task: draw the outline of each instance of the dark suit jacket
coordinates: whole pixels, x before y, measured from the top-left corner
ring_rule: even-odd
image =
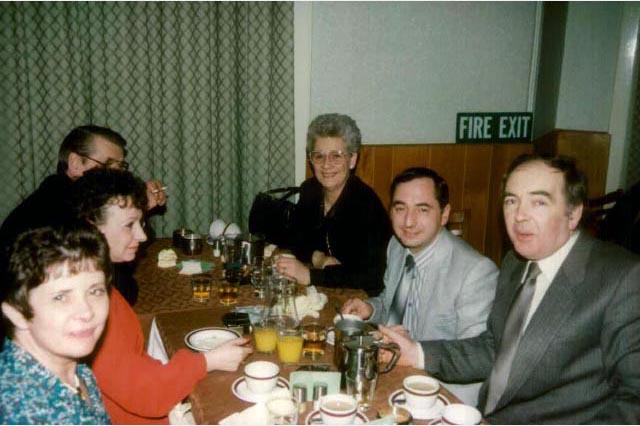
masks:
[[[512,367],[507,387],[495,410],[487,415],[489,423],[556,423],[573,424],[600,423],[640,423],[640,258],[614,245],[593,239],[583,231],[565,260],[522,336]],[[505,258],[499,278],[494,305],[488,321],[487,331],[477,337],[463,340],[423,342],[427,371],[443,380],[458,381],[484,380],[488,378],[501,340],[507,315],[526,263],[510,252]],[[486,400],[487,381],[480,391],[479,408],[483,411]]]

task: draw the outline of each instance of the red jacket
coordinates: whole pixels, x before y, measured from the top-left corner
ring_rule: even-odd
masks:
[[[109,317],[102,341],[92,362],[92,367],[104,400],[104,404],[113,424],[168,424],[168,412],[191,392],[195,384],[207,375],[204,355],[180,349],[166,365],[149,356],[145,351],[143,333],[138,319],[134,311],[119,292],[112,287],[110,301]]]

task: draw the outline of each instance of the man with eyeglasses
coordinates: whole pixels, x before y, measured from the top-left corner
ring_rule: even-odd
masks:
[[[129,165],[125,160],[127,142],[120,134],[108,128],[92,125],[75,127],[64,139],[59,150],[57,173],[46,177],[39,187],[16,207],[7,217],[0,228],[0,248],[2,256],[0,260],[4,261],[4,253],[18,235],[27,230],[45,226],[56,226],[64,223],[73,216],[68,205],[73,182],[80,177],[88,170],[98,167],[114,168],[127,170]],[[161,182],[151,181],[147,183],[148,210],[166,204],[166,197]],[[132,295],[126,298],[131,302],[135,302],[136,296]]]

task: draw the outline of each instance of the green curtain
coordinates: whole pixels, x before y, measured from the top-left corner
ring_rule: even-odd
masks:
[[[214,217],[236,222],[245,230],[251,202],[257,191],[294,184],[293,4],[289,2],[195,3],[97,3],[4,3],[0,4],[0,124],[2,129],[0,168],[4,177],[0,192],[0,220],[49,174],[54,173],[59,145],[67,132],[75,126],[89,123],[107,126],[121,133],[129,141],[127,158],[133,171],[144,179],[156,178],[168,186],[169,199],[166,213],[152,219],[157,234],[167,236],[177,227],[184,226],[205,233]]]

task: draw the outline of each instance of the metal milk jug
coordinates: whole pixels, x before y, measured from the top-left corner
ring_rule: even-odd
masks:
[[[344,361],[344,368],[343,373],[346,385],[347,394],[352,395],[358,402],[360,409],[366,409],[370,407],[373,400],[378,374],[387,373],[393,369],[400,356],[400,351],[399,346],[395,343],[383,343],[383,341],[374,339],[374,337],[369,335],[355,336],[348,340],[342,342]],[[392,358],[386,366],[379,370],[378,357],[378,352],[380,348],[391,350],[393,354]]]

